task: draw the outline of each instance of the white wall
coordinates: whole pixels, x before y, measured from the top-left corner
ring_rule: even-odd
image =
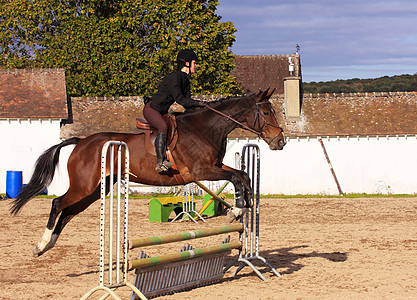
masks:
[[[0,150],[0,193],[6,193],[6,177],[7,171],[22,171],[24,184],[28,182],[33,171],[34,164],[43,151],[50,147],[61,142],[59,138],[60,134],[60,120],[37,120],[19,119],[10,120],[0,119],[0,126],[1,145]],[[69,146],[61,150],[60,165],[55,174],[54,181],[48,189],[48,194],[54,194],[61,195],[67,190],[68,184],[68,178],[66,168],[66,162],[73,147]]]
[[[404,137],[340,138],[322,138],[343,193],[385,193],[400,194],[404,193],[411,194],[417,193],[417,137]],[[338,191],[337,187],[320,144],[316,138],[310,139],[290,139],[283,151],[271,151],[265,142],[254,140],[230,140],[228,145],[227,152],[224,162],[230,166],[234,165],[234,152],[241,152],[243,146],[248,142],[258,144],[261,155],[261,194],[314,194],[337,195]]]
[[[417,139],[414,135],[413,137],[345,138],[322,138],[343,192],[348,193],[386,193],[399,194],[403,193],[412,194],[417,192]],[[235,165],[234,161],[235,153],[240,152],[246,143],[254,143],[259,145],[261,153],[261,194],[315,194],[338,195],[338,190],[326,160],[319,142],[315,137],[311,139],[290,139],[283,151],[271,151],[265,142],[254,139],[250,140],[229,140],[226,156],[224,162],[231,166]],[[0,193],[6,193],[6,172],[10,170],[23,171],[23,183],[27,183],[32,173],[35,162],[44,150],[60,142],[60,120],[0,120],[0,131],[2,140],[0,150]],[[49,194],[61,195],[68,189],[68,180],[66,163],[74,146],[69,146],[61,149],[60,165],[55,174],[54,181],[48,189]]]

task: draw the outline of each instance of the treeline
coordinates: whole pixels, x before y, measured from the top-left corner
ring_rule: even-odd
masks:
[[[200,59],[195,76],[190,77],[194,94],[234,94],[240,91],[235,80],[230,74],[234,64],[233,54],[230,50],[234,42],[236,29],[232,22],[221,22],[221,16],[215,14],[220,1],[215,0],[202,0],[198,1],[182,0],[167,1],[163,0],[118,0],[104,1],[100,0],[78,1],[32,1],[0,0],[0,69],[37,68],[64,68],[66,75],[66,88],[68,96],[108,96],[131,95],[150,95],[156,92],[161,79],[176,68],[175,62],[177,53],[184,48],[193,48]]]
[[[357,78],[346,80],[340,80],[324,82],[315,82],[303,83],[303,93],[343,93],[366,92],[396,92],[417,91],[417,73],[413,75],[386,76],[373,79],[361,79]]]

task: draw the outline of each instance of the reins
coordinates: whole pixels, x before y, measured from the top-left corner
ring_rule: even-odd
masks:
[[[262,134],[262,132],[259,132],[238,121],[230,116],[223,113],[222,112],[215,109],[207,105],[205,105],[205,107],[220,115],[225,117],[225,118],[234,122],[243,128],[252,132],[259,136],[263,135]]]
[[[256,103],[257,111],[255,118],[255,125],[257,121],[258,121],[261,131],[257,131],[251,128],[235,119],[230,116],[225,114],[222,112],[211,107],[207,105],[205,105],[205,107],[220,115],[224,117],[228,120],[230,120],[234,122],[240,126],[240,127],[249,131],[257,135],[258,137],[268,139],[267,144],[270,144],[275,139],[283,132],[282,128],[273,124],[271,124],[265,120],[262,115],[262,118],[264,122],[262,126],[260,125],[258,104],[263,104],[261,103]],[[262,130],[265,125],[269,125],[280,129],[281,131],[272,138],[268,138]],[[276,114],[273,111],[274,115]]]

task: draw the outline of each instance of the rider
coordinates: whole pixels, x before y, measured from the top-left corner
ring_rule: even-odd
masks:
[[[204,106],[204,102],[191,99],[190,85],[189,76],[195,73],[196,63],[198,60],[196,53],[190,49],[180,50],[177,56],[177,69],[173,72],[165,77],[159,87],[157,92],[150,98],[146,98],[143,113],[144,117],[152,127],[156,128],[158,132],[155,141],[155,146],[157,157],[157,164],[155,169],[158,173],[166,171],[173,166],[173,163],[167,160],[165,156],[165,151],[168,127],[162,115],[167,114],[171,105],[176,102],[187,108]]]

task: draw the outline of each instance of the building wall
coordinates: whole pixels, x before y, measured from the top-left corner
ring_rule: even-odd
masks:
[[[282,97],[276,97],[273,102],[282,126],[290,139],[283,151],[270,151],[264,141],[260,141],[262,166],[262,194],[339,194],[317,138],[296,138],[304,132],[312,136],[324,119],[335,115],[338,107],[342,114],[339,122],[332,122],[328,124],[343,123],[341,128],[346,128],[350,124],[363,128],[359,131],[365,133],[358,138],[356,132],[349,137],[331,137],[322,138],[344,193],[408,193],[412,194],[417,192],[417,160],[415,156],[417,144],[413,119],[416,97],[414,93],[394,93],[387,96],[375,95],[339,95],[305,96],[304,109],[301,121],[286,123],[282,113],[283,109]],[[135,116],[141,113],[141,99],[109,100],[106,105],[106,100],[89,102],[85,99],[74,100],[74,123],[60,127],[58,120],[0,120],[0,130],[3,140],[0,152],[1,157],[0,174],[0,193],[6,192],[6,170],[23,170],[24,182],[28,181],[35,161],[44,150],[60,142],[59,136],[66,138],[83,135],[90,127],[94,131],[103,131],[102,124],[97,122],[104,119],[106,124],[111,120],[121,121],[112,125],[114,131],[133,131],[126,118],[133,121]],[[65,147],[62,152],[60,169],[56,174],[57,178],[49,189],[50,193],[60,195],[64,193],[68,185],[66,170],[66,161],[72,147]],[[229,165],[234,166],[234,152],[240,152],[247,139],[235,139],[236,135],[229,140],[225,162]],[[366,137],[366,130],[375,129],[376,123],[384,125],[379,127],[382,131],[369,131],[370,137]],[[370,116],[381,114],[380,120],[373,120]],[[387,139],[385,130],[395,125],[390,131]],[[376,106],[375,103],[384,103],[389,106]],[[361,120],[353,118],[360,115],[364,115]],[[90,120],[85,124],[81,124],[80,120]],[[403,107],[398,110],[392,111],[397,106]],[[405,138],[404,131],[410,131]],[[83,117],[82,113],[86,114],[87,118]],[[110,111],[113,116],[109,118]],[[333,127],[329,125],[326,130]]]
[[[417,150],[417,136],[394,137],[350,138],[322,138],[343,193],[398,194],[417,194],[417,158],[415,154]],[[299,139],[291,138],[282,151],[271,151],[265,142],[254,139],[246,140],[231,139],[228,144],[227,152],[224,162],[230,166],[234,166],[234,154],[237,152],[241,153],[243,147],[247,142],[258,144],[261,152],[261,194],[312,194],[335,195],[339,193],[321,146],[317,138],[306,139]]]
[[[59,138],[60,132],[60,120],[19,119],[0,119],[0,129],[2,141],[0,149],[0,155],[1,159],[0,168],[0,193],[6,193],[6,177],[7,171],[22,171],[24,184],[28,182],[33,171],[34,164],[43,151],[51,146],[61,142]],[[66,167],[66,162],[71,151],[71,145],[62,150],[60,160],[60,165],[55,175],[54,181],[48,189],[49,194],[55,194],[60,195],[64,193],[68,186],[68,179]]]

